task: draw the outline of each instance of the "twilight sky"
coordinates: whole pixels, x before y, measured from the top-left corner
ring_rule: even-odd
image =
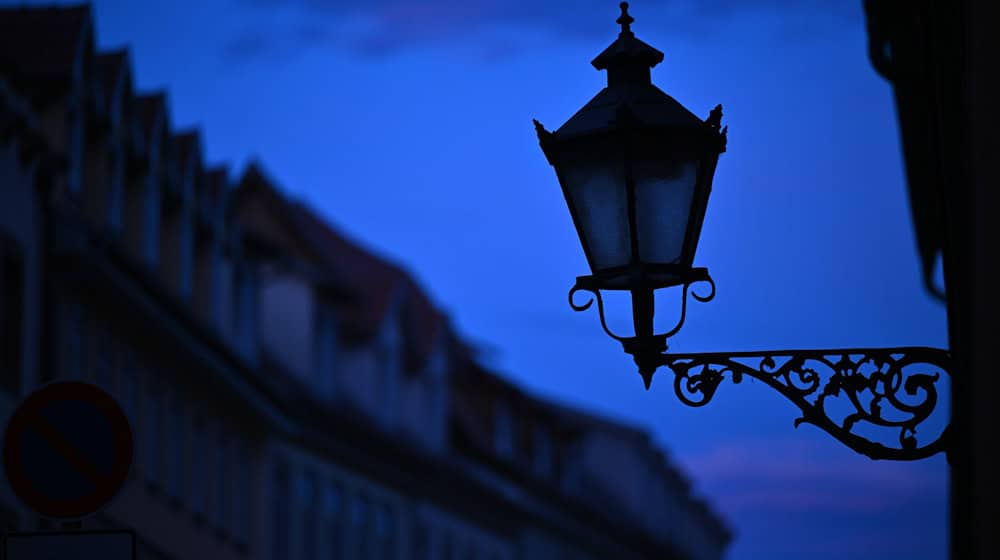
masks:
[[[648,427],[737,532],[730,559],[938,559],[947,556],[946,461],[940,456],[914,464],[877,463],[855,455],[813,427],[792,428],[796,410],[761,384],[723,385],[709,407],[689,410],[677,401],[662,370],[647,393],[629,357],[601,331],[595,312],[576,314],[566,305],[566,290],[587,267],[555,178],[538,147],[530,118],[556,129],[603,86],[604,76],[588,64],[616,35],[617,0],[434,0],[96,0],[97,38],[102,49],[129,45],[139,88],[167,88],[175,127],[200,126],[210,163],[228,162],[238,169],[255,156],[289,192],[318,209],[351,236],[410,269],[466,336],[491,348],[491,363],[522,385],[555,398]],[[799,347],[947,345],[944,309],[923,292],[906,196],[891,89],[868,64],[861,0],[634,0],[635,34],[667,54],[653,73],[656,84],[700,116],[723,102],[730,149],[721,157],[696,263],[710,269],[719,287],[714,302],[689,306],[688,323],[670,346],[678,352]]]

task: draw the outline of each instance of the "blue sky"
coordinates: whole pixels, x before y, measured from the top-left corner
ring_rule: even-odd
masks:
[[[490,362],[521,384],[543,394],[648,427],[738,533],[731,559],[945,558],[947,535],[947,466],[942,456],[915,464],[877,463],[858,457],[812,427],[792,428],[795,409],[761,384],[723,385],[710,407],[689,410],[678,402],[663,371],[646,393],[630,359],[601,331],[594,312],[574,314],[566,304],[566,291],[587,266],[553,174],[538,147],[531,118],[557,128],[603,86],[604,76],[588,64],[616,35],[617,1],[433,0],[177,0],[169,2],[96,1],[98,45],[105,48],[129,45],[139,88],[167,88],[175,127],[199,126],[210,162],[228,162],[237,168],[255,156],[290,193],[308,202],[354,238],[410,269],[466,336],[493,349]],[[721,157],[696,263],[709,267],[719,287],[714,302],[690,305],[687,324],[670,346],[680,352],[799,347],[946,345],[945,313],[923,290],[909,215],[891,89],[869,66],[860,0],[637,0],[631,3],[636,35],[667,54],[653,74],[656,84],[701,116],[722,102],[729,131],[729,151]]]

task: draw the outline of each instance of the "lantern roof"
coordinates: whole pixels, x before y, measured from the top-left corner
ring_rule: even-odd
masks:
[[[616,20],[621,26],[621,31],[617,39],[592,61],[594,68],[608,71],[608,86],[603,89],[554,133],[555,139],[561,140],[570,137],[601,132],[611,127],[622,109],[628,109],[638,127],[667,128],[706,128],[706,123],[652,83],[649,70],[663,60],[663,53],[635,37],[630,26],[634,20],[628,13],[628,2],[621,2],[622,15]]]
[[[612,126],[623,105],[627,107],[639,125],[643,127],[686,128],[701,128],[706,126],[704,121],[692,113],[672,97],[650,83],[644,86],[632,87],[608,87],[603,89],[555,132],[555,136],[560,139],[602,131]]]

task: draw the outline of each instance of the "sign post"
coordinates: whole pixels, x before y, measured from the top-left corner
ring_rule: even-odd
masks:
[[[134,560],[136,547],[134,532],[113,530],[111,531],[73,531],[31,532],[13,533],[3,539],[3,560]]]

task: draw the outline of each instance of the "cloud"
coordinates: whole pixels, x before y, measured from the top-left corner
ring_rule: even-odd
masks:
[[[739,441],[722,444],[703,454],[691,458],[684,462],[689,471],[706,489],[717,489],[715,498],[730,513],[766,512],[803,513],[822,511],[852,513],[876,513],[903,507],[908,503],[944,493],[946,479],[944,471],[937,472],[932,465],[886,462],[876,463],[851,455],[830,458],[828,450],[818,444],[797,440],[793,441]]]
[[[364,56],[383,56],[414,47],[466,40],[474,36],[477,42],[499,29],[529,30],[563,38],[608,38],[612,36],[614,21],[619,12],[617,2],[610,0],[539,1],[535,0],[420,0],[235,0],[250,14],[263,15],[267,20],[268,37],[283,48],[305,48],[326,45],[342,47]],[[637,19],[635,29],[641,33],[643,28],[694,36],[710,35],[719,22],[760,13],[787,17],[789,24],[799,29],[804,21],[860,24],[860,1],[833,0],[639,0],[632,2],[630,11]],[[482,52],[485,57],[508,54],[516,50],[510,41],[490,39]],[[277,12],[309,23],[283,28],[268,17]],[[264,35],[262,31],[250,35]]]
[[[261,58],[271,55],[276,54],[276,45],[272,38],[266,34],[258,31],[247,31],[230,39],[224,44],[223,49],[225,57],[229,60],[238,61]]]

